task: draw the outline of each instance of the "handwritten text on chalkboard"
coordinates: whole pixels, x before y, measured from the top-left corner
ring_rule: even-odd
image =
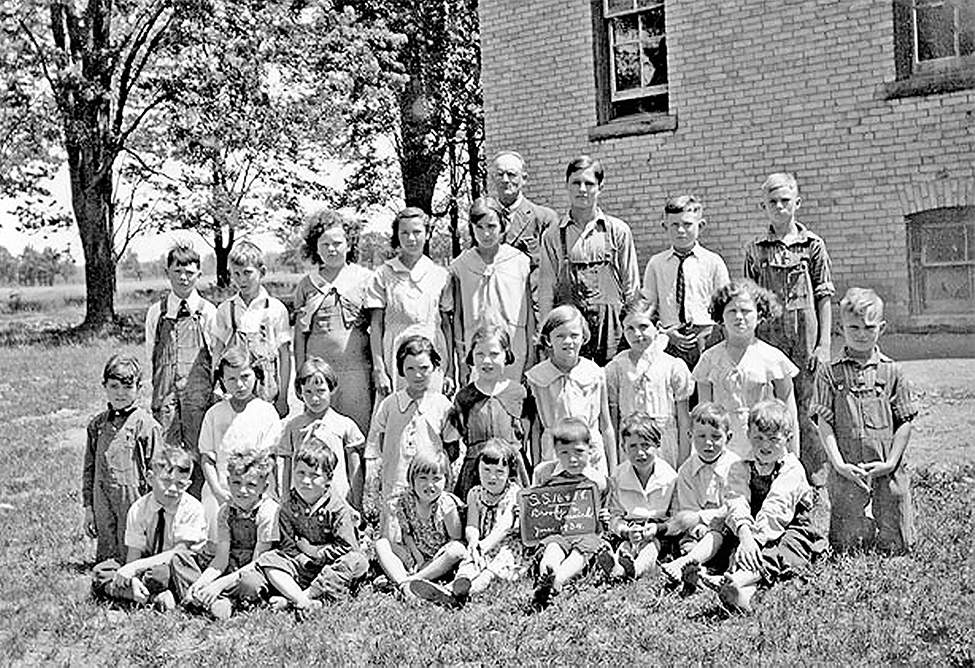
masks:
[[[519,495],[522,540],[527,545],[535,545],[550,535],[577,536],[597,533],[596,501],[597,497],[595,486],[590,483],[571,483],[544,486],[525,489]]]

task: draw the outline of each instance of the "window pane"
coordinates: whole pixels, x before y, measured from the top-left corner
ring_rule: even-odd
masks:
[[[953,4],[936,0],[919,0],[916,9],[916,20],[918,51],[918,61],[922,61],[955,56],[955,18]]]
[[[636,89],[641,87],[641,80],[639,48],[638,44],[617,45],[614,50],[615,64],[615,70],[614,74],[617,91]]]
[[[661,0],[637,0],[637,7],[640,8],[660,6],[662,10],[663,4]]]
[[[612,15],[624,11],[629,11],[633,9],[633,0],[606,0],[607,15]]]
[[[643,40],[648,41],[665,34],[664,7],[660,7],[643,12],[639,14],[641,20],[642,34],[641,36]]]
[[[640,114],[665,114],[669,112],[668,97],[666,94],[661,94],[652,96],[614,102],[612,106],[611,118],[613,119]]]
[[[934,226],[923,230],[922,242],[923,246],[923,264],[951,262],[964,262],[966,258],[966,243],[964,226]]]
[[[925,313],[969,313],[973,302],[970,267],[947,267],[929,268],[925,270],[924,289]]]
[[[654,44],[644,46],[643,86],[653,86],[667,83],[667,65],[665,37],[661,36],[655,40]]]
[[[618,45],[629,42],[636,42],[639,40],[638,21],[638,14],[629,16],[613,19],[611,23],[614,37],[614,44]]]

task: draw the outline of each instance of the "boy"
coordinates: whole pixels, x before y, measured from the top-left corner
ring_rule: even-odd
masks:
[[[187,242],[178,242],[167,254],[167,274],[172,290],[149,307],[146,315],[145,330],[146,359],[151,360],[152,378],[152,414],[162,427],[165,443],[186,449],[194,459],[193,478],[188,492],[197,498],[201,495],[203,479],[198,446],[200,429],[204,415],[213,402],[213,361],[220,358],[212,356],[213,331],[216,313],[215,306],[200,296],[195,287],[201,273],[200,255]]]
[[[679,537],[682,556],[664,565],[662,571],[673,582],[684,581],[685,590],[689,593],[694,591],[703,566],[717,557],[724,542],[724,521],[728,511],[727,502],[729,472],[740,460],[738,456],[726,448],[732,432],[730,416],[721,406],[710,402],[702,402],[691,413],[691,436],[695,454],[680,467],[677,474],[674,517],[668,524],[668,534]]]
[[[592,448],[590,431],[585,421],[578,418],[564,418],[551,429],[556,460],[543,462],[535,469],[533,476],[533,487],[538,487],[576,482],[593,485],[597,493],[597,506],[598,528],[596,534],[577,536],[552,535],[543,541],[538,569],[538,580],[534,591],[533,604],[536,609],[543,609],[549,604],[551,597],[560,593],[565,584],[583,574],[592,559],[600,552],[611,549],[601,535],[603,528],[609,523],[608,498],[609,487],[607,477],[589,465],[589,458]]]
[[[663,524],[670,506],[676,482],[677,474],[670,465],[659,456],[662,432],[651,416],[645,413],[635,413],[623,420],[620,429],[620,438],[627,458],[611,476],[609,508],[610,512],[609,531],[621,539],[615,558],[607,551],[599,553],[597,559],[608,576],[615,577],[623,575],[631,579],[639,578],[655,568],[660,549],[658,534],[663,534]]]
[[[190,484],[194,461],[185,450],[172,446],[163,446],[154,454],[149,479],[152,491],[141,497],[130,507],[126,521],[125,542],[127,553],[125,566],[112,559],[95,566],[93,586],[94,593],[117,599],[131,600],[141,604],[149,602],[162,611],[172,610],[201,574],[194,555],[205,545],[207,530],[202,504],[186,492]]]
[[[709,310],[711,296],[716,290],[729,282],[728,268],[721,256],[705,248],[698,243],[700,232],[706,224],[701,203],[692,195],[681,195],[667,199],[662,224],[671,242],[671,248],[653,255],[645,268],[643,293],[659,314],[661,331],[669,336],[667,353],[683,360],[689,369],[693,369],[715,329]]]
[[[275,406],[280,418],[288,414],[288,386],[291,374],[291,329],[288,311],[282,302],[270,296],[261,283],[266,271],[264,255],[259,247],[248,241],[241,241],[234,245],[228,258],[232,280],[239,292],[217,306],[214,328],[214,359],[219,360],[227,346],[241,346],[251,351],[257,365],[263,372],[263,381],[259,384],[257,395]]]
[[[789,173],[772,173],[763,184],[763,208],[769,223],[767,232],[750,243],[745,250],[744,275],[775,294],[783,308],[782,316],[760,323],[757,333],[758,337],[782,351],[800,370],[794,381],[799,426],[800,458],[813,484],[820,488],[825,485],[825,455],[817,433],[808,416],[813,382],[812,372],[817,364],[829,364],[832,320],[831,298],[835,291],[832,279],[830,259],[824,241],[796,220],[796,212],[802,203],[796,178]]]
[[[214,557],[201,576],[189,590],[186,599],[206,609],[217,619],[226,620],[232,615],[235,601],[238,605],[247,605],[260,601],[267,592],[267,581],[255,563],[261,555],[276,546],[279,537],[278,518],[279,505],[275,500],[265,495],[273,465],[270,455],[264,451],[244,450],[230,453],[227,464],[230,501],[220,507],[216,520],[217,542]]]
[[[849,289],[840,304],[840,316],[845,345],[839,360],[819,370],[811,410],[819,429],[831,467],[828,486],[831,503],[830,544],[838,550],[875,544],[882,550],[897,554],[907,552],[914,540],[913,513],[908,476],[903,458],[912,430],[912,421],[917,413],[910,386],[896,362],[880,352],[877,344],[884,327],[882,300],[873,290],[853,287]],[[873,522],[868,515],[867,506],[872,506]]]
[[[784,402],[774,399],[756,403],[750,411],[748,421],[748,436],[752,446],[750,458],[736,463],[730,473],[727,528],[738,541],[731,568],[721,581],[719,595],[721,602],[731,610],[750,611],[752,597],[760,583],[770,584],[789,577],[824,550],[823,538],[811,522],[812,492],[801,463],[788,449],[793,437],[793,416]]]
[[[280,548],[263,554],[258,560],[258,565],[271,585],[281,596],[271,600],[280,608],[292,605],[299,617],[322,607],[322,598],[337,600],[349,597],[352,588],[366,573],[368,565],[365,555],[360,551],[355,526],[355,513],[345,500],[331,491],[331,483],[338,459],[329,447],[309,444],[301,448],[295,458],[292,487],[282,501],[279,516]]]
[[[108,409],[94,417],[88,425],[82,480],[82,495],[85,515],[84,526],[87,535],[97,539],[96,564],[111,559],[122,561],[125,557],[125,519],[131,505],[142,495],[149,491],[148,474],[153,455],[162,440],[161,429],[150,413],[135,404],[141,385],[141,366],[135,357],[127,355],[112,355],[103,369],[103,384],[108,402]]]

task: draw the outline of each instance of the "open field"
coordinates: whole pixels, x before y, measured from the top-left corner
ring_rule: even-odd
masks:
[[[103,402],[98,380],[103,359],[119,348],[139,354],[139,346],[104,340],[89,344],[0,349],[0,420],[6,436],[0,455],[0,665],[152,665],[157,666],[326,663],[399,665],[532,663],[537,664],[834,664],[975,666],[972,630],[975,626],[975,512],[971,502],[975,495],[975,359],[909,362],[908,370],[921,390],[921,411],[910,450],[918,510],[919,544],[911,556],[892,559],[864,555],[816,564],[806,580],[787,583],[759,596],[756,614],[728,619],[707,592],[683,599],[650,581],[612,588],[586,585],[538,615],[527,612],[528,582],[513,584],[456,612],[409,604],[365,588],[353,601],[329,608],[299,626],[290,615],[261,609],[220,624],[179,612],[167,615],[93,603],[85,573],[93,556],[93,543],[82,536],[79,483],[85,423]]]

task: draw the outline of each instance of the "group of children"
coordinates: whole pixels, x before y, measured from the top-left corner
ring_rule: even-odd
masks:
[[[589,571],[611,582],[657,574],[688,591],[709,585],[729,609],[749,609],[755,588],[793,574],[826,548],[825,535],[812,516],[829,491],[829,542],[835,550],[874,546],[901,553],[913,542],[912,508],[903,456],[916,410],[899,368],[876,347],[884,325],[882,300],[872,291],[852,287],[840,304],[844,352],[829,360],[832,282],[823,241],[795,221],[799,188],[791,175],[773,173],[762,186],[769,230],[746,250],[746,278],[730,280],[723,260],[697,243],[704,220],[700,202],[688,195],[667,200],[663,224],[673,245],[649,260],[642,293],[628,301],[621,318],[625,347],[603,368],[580,354],[594,334],[580,309],[566,302],[543,314],[537,337],[530,258],[505,243],[505,214],[493,199],[476,200],[469,219],[474,246],[444,270],[425,255],[430,220],[420,209],[405,208],[393,222],[395,256],[374,273],[354,264],[355,229],[332,213],[314,216],[305,230],[305,255],[318,266],[297,285],[293,331],[286,308],[263,289],[264,254],[250,242],[238,242],[229,258],[237,294],[215,307],[196,293],[201,258],[189,246],[176,246],[166,260],[172,291],[150,307],[146,320],[146,353],[151,365],[152,415],[137,406],[143,368],[132,356],[112,356],[102,375],[109,407],[89,424],[83,486],[86,531],[97,540],[94,592],[169,609],[181,604],[225,620],[236,609],[264,601],[303,614],[353,593],[371,569],[359,532],[368,525],[379,526],[373,548],[381,575],[372,581],[407,596],[454,606],[486,591],[493,581],[535,576],[533,604],[541,609],[571,581]],[[549,533],[531,550],[521,540],[520,490],[570,484],[593,490],[595,529]],[[285,420],[294,340],[294,386],[305,410]]]

